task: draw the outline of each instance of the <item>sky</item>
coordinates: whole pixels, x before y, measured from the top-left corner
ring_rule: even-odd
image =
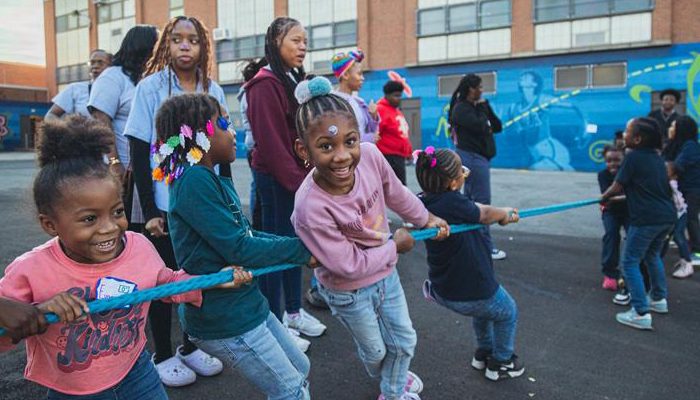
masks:
[[[0,0],[0,13],[3,17],[4,22],[0,24],[0,62],[5,61],[45,65],[45,60],[43,0]]]

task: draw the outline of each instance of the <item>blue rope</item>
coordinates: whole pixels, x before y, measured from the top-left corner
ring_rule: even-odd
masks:
[[[185,281],[181,281],[142,290],[121,296],[87,302],[91,313],[99,313],[123,307],[129,305],[137,304],[183,293],[190,291],[210,288],[231,281],[232,271],[221,271],[216,273],[194,277]],[[520,218],[525,218],[554,213],[598,203],[599,199],[592,199],[552,205],[538,208],[524,209],[519,212]],[[299,265],[289,264],[285,264],[250,270],[254,277],[271,273],[299,267]],[[431,239],[439,233],[437,228],[412,231],[412,235],[416,241]],[[452,234],[479,229],[486,225],[476,224],[464,224],[462,225],[450,225]],[[45,317],[48,323],[55,323],[59,322],[58,316],[53,313],[46,313]],[[5,329],[0,328],[0,337],[6,333]]]

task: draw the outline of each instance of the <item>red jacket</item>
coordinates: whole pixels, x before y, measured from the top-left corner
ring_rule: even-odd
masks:
[[[308,171],[303,166],[303,162],[299,159],[294,151],[294,143],[298,136],[296,131],[294,117],[298,104],[290,104],[284,86],[271,70],[263,68],[245,86],[246,97],[248,105],[247,114],[253,136],[256,144],[252,154],[252,167],[257,171],[269,174],[281,185],[290,192],[296,192]]]
[[[380,117],[379,130],[380,138],[376,144],[382,154],[401,156],[407,158],[412,154],[412,146],[409,140],[409,127],[403,114],[399,109],[391,106],[385,98],[383,98],[377,102],[377,110]]]

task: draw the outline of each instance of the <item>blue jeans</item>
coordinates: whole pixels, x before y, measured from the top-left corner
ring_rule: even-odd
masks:
[[[168,396],[153,363],[152,364],[150,354],[147,350],[143,350],[132,368],[122,381],[113,387],[95,394],[87,395],[70,395],[49,389],[47,395],[47,400],[66,400],[70,399],[93,400],[122,400],[126,399],[161,400],[167,400]]]
[[[437,303],[459,314],[473,317],[472,322],[476,337],[477,348],[490,353],[497,361],[506,362],[512,358],[514,351],[514,345],[518,313],[517,306],[511,295],[500,285],[495,294],[490,299],[471,301],[452,301],[444,299],[431,289],[430,294]]]
[[[622,259],[622,267],[626,285],[631,295],[631,304],[637,312],[641,314],[649,311],[647,296],[640,268],[640,262],[645,261],[647,268],[651,288],[650,295],[653,300],[659,300],[667,297],[667,288],[663,265],[660,255],[666,236],[672,231],[674,225],[668,224],[659,224],[661,225],[629,226]]]
[[[691,261],[691,254],[688,241],[687,240],[685,234],[688,218],[688,213],[686,212],[679,217],[674,228],[673,235],[674,242],[678,245],[679,254],[681,258],[687,261]]]
[[[294,208],[294,193],[287,190],[276,181],[273,176],[262,172],[254,171],[255,179],[260,199],[260,204],[262,211],[262,231],[282,236],[292,237],[296,236],[290,219]],[[302,268],[294,268],[285,271],[262,275],[259,279],[260,290],[268,300],[272,312],[281,320],[285,310],[289,313],[298,313],[301,307],[302,273]],[[284,307],[282,304],[284,292]]]
[[[491,205],[490,172],[490,161],[486,158],[479,154],[467,151],[457,148],[456,151],[460,158],[463,165],[470,169],[470,175],[465,181],[463,189],[464,194],[475,202],[487,205]],[[487,226],[481,229],[490,249],[494,247],[492,241],[489,227]]]
[[[205,352],[218,358],[228,366],[239,371],[244,377],[262,391],[269,400],[306,400],[310,398],[307,378],[310,370],[310,360],[298,348],[287,330],[273,314],[269,313],[265,322],[245,333],[235,337],[213,340],[204,340],[193,337],[189,339]]]
[[[380,390],[387,400],[399,399],[404,392],[409,366],[414,353],[417,339],[409,314],[406,300],[397,271],[395,269],[390,275],[372,285],[351,291],[339,291],[328,289],[319,283],[319,292],[330,307],[333,314],[350,332],[356,344],[359,356],[370,376],[374,378],[381,378]]]
[[[625,216],[605,211],[601,214],[605,232],[602,240],[603,244],[601,257],[602,273],[606,276],[617,280],[620,276],[619,266],[621,237],[620,230],[626,228],[627,222]]]

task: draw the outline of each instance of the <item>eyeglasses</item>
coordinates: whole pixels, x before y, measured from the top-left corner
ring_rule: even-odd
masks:
[[[465,179],[469,176],[471,171],[470,170],[469,168],[463,165],[461,168],[462,168],[462,174],[464,179]]]

